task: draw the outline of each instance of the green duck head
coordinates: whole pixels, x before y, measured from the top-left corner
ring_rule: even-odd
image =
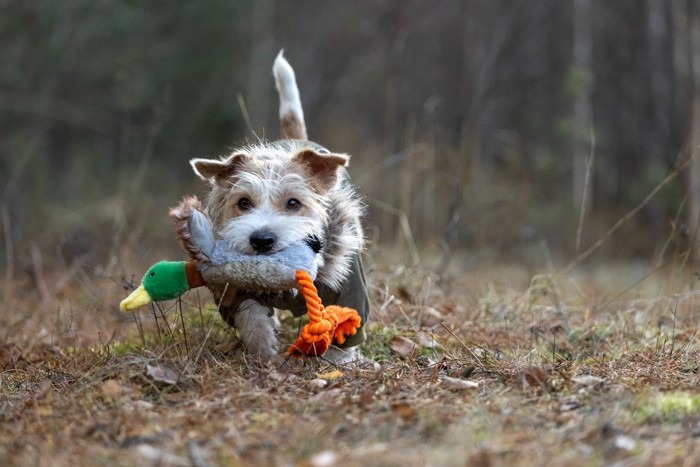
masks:
[[[162,301],[176,298],[181,294],[190,289],[186,271],[186,262],[181,262],[161,261],[152,266],[146,273],[142,281],[141,285],[120,303],[120,310],[124,312],[133,311],[153,301]]]

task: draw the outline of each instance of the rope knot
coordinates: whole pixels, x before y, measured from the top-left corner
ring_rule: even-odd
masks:
[[[296,277],[300,291],[305,300],[309,323],[302,328],[300,336],[294,344],[289,348],[288,353],[294,356],[321,356],[326,352],[333,342],[340,344],[344,343],[347,336],[354,335],[361,324],[361,318],[355,309],[333,305],[324,308],[312,279],[307,271],[297,270]]]

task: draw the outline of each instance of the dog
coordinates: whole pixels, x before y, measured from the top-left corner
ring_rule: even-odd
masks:
[[[351,183],[346,169],[350,155],[330,151],[317,143],[308,140],[305,121],[294,71],[281,51],[274,61],[273,74],[280,101],[279,112],[282,139],[274,142],[263,141],[234,150],[231,154],[220,159],[192,159],[190,163],[195,173],[210,186],[205,204],[217,236],[239,252],[251,255],[272,254],[299,240],[307,242],[316,254],[318,273],[315,282],[324,305],[335,304],[355,308],[361,316],[363,327],[369,314],[369,299],[360,254],[365,244],[361,220],[365,208]],[[279,346],[274,309],[289,309],[296,317],[305,314],[304,301],[293,291],[279,293],[251,290],[237,290],[227,287],[213,287],[212,292],[222,317],[228,324],[236,328],[247,354],[267,359],[277,356]],[[356,358],[355,347],[364,341],[365,334],[362,326],[356,335],[347,340],[343,349],[334,349],[325,355],[336,361],[348,361]]]

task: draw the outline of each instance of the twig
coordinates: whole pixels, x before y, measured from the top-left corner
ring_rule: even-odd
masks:
[[[42,302],[47,303],[51,301],[51,295],[47,286],[44,274],[42,256],[40,251],[36,244],[32,243],[30,250],[30,255],[32,264],[32,268],[36,286],[42,301]]]
[[[251,133],[255,134],[251,121],[249,113],[243,97],[239,92],[237,98],[238,104],[245,122],[248,129]]]
[[[132,316],[133,316],[136,323],[137,327],[142,343],[143,347],[146,348],[145,334],[144,333],[143,326],[138,313],[133,313]]]
[[[199,349],[195,358],[192,363],[196,367],[197,363],[198,363],[201,356],[201,354],[204,349],[206,343],[207,343],[213,329],[214,328],[210,326],[208,329],[206,334],[199,346]]]
[[[576,247],[575,252],[578,256],[580,252],[581,239],[584,220],[588,205],[588,201],[590,189],[590,181],[595,153],[595,134],[592,128],[591,131],[591,149],[587,160],[586,171],[584,181],[584,189],[581,202],[576,239]]]
[[[204,455],[198,444],[195,440],[192,440],[187,443],[187,449],[189,457],[193,467],[206,467],[209,465],[204,457]]]
[[[183,310],[182,305],[182,298],[180,294],[177,300],[177,312],[179,313],[182,329],[183,336],[185,343],[186,354],[189,356],[189,346],[187,338],[186,329]]]
[[[15,262],[14,257],[14,248],[12,238],[12,234],[10,226],[10,219],[8,210],[6,205],[3,203],[2,212],[2,216],[4,239],[6,255],[5,288],[3,297],[5,304],[10,303],[10,296],[13,290],[13,286],[14,266]]]
[[[676,299],[673,314],[672,332],[671,343],[670,355],[672,358],[673,354],[675,345],[676,336],[675,335],[675,330],[677,317],[678,305],[678,297],[676,297]]]
[[[483,365],[480,360],[466,344],[458,337],[442,322],[438,323],[454,338],[469,352],[476,362],[480,367],[482,371],[486,373],[487,371]]]
[[[628,212],[615,223],[609,230],[584,252],[580,254],[565,267],[556,273],[555,276],[566,274],[597,250],[621,227],[630,219],[636,215],[640,211],[667,185],[672,181],[682,172],[688,168],[693,161],[693,158],[687,160],[667,176],[634,208]]]
[[[367,202],[385,211],[398,217],[406,240],[411,257],[412,262],[414,266],[419,266],[421,262],[408,218],[407,214],[399,209],[389,204],[379,200],[368,197]]]

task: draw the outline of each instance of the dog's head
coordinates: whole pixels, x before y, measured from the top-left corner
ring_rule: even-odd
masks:
[[[193,159],[191,163],[195,173],[211,184],[208,206],[218,237],[229,242],[232,248],[245,254],[270,254],[279,251],[295,241],[305,239],[315,245],[323,244],[325,227],[329,221],[327,193],[339,184],[339,170],[348,164],[349,156],[342,154],[334,154],[310,147],[304,147],[291,151],[283,147],[262,144],[237,151],[223,160]]]

